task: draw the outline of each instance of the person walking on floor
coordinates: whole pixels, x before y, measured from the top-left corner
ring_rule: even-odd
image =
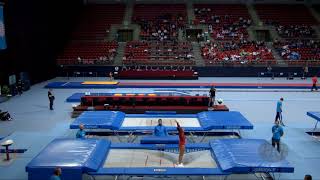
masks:
[[[215,103],[216,90],[214,86],[212,86],[209,92],[210,97],[208,106],[211,107],[213,107]]]
[[[273,147],[277,146],[277,150],[280,154],[280,140],[281,138],[284,134],[283,128],[280,125],[280,123],[278,119],[275,123],[275,124],[272,128],[272,134],[273,132],[272,141],[272,145]]]
[[[284,126],[285,126],[282,119],[282,104],[284,100],[282,97],[281,97],[279,101],[278,100],[277,104],[276,112],[275,123],[278,119],[279,121],[283,127]]]
[[[312,85],[313,83],[311,90],[312,92],[314,88],[316,91],[318,90],[317,85],[318,80],[316,74],[313,78],[312,76]]]
[[[49,89],[48,94],[49,104],[50,110],[53,110],[53,105],[55,98],[55,96],[53,94],[52,89]]]

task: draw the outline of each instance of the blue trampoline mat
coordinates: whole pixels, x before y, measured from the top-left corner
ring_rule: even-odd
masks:
[[[253,129],[253,125],[239,112],[235,111],[207,111],[195,114],[126,114],[122,112],[116,111],[86,111],[73,121],[70,126],[70,129],[78,129],[80,124],[82,124],[88,129],[104,129],[124,131],[149,131],[154,129],[154,126],[129,126],[123,127],[122,124],[126,118],[151,118],[155,119],[164,118],[194,118],[198,120],[200,127],[184,127],[185,131],[208,131],[216,129]],[[172,126],[168,126],[167,129],[169,131],[176,131],[176,127]]]
[[[102,88],[116,88],[119,86],[115,85],[109,85],[105,84],[103,85],[85,84],[81,84],[84,82],[50,82],[44,87],[47,88],[54,88],[71,89],[75,89],[84,88],[86,89],[93,88],[97,89]]]
[[[310,111],[306,113],[308,114],[307,115],[310,117],[311,117],[317,121],[320,121],[320,112]]]
[[[87,89],[92,88],[98,89],[109,88],[211,88],[211,84],[209,83],[188,83],[166,84],[168,85],[164,84],[158,83],[160,84],[154,83],[148,84],[142,83],[136,82],[138,83],[125,83],[127,82],[120,83],[116,85],[98,85],[82,84],[82,82],[50,82],[44,87],[47,88],[68,88],[75,89],[83,88]],[[246,83],[242,84],[236,83],[229,83],[225,84],[221,83],[217,83],[215,87],[218,88],[232,88],[259,89],[263,88],[264,89],[309,89],[311,88],[309,84],[288,84],[284,85],[282,84],[254,83],[250,84]]]
[[[161,146],[153,144],[131,144],[127,143],[123,144],[111,143],[106,140],[87,139],[83,140],[75,139],[56,139],[45,148],[27,165],[26,170],[29,174],[29,180],[49,178],[47,177],[52,173],[48,173],[56,167],[62,167],[62,179],[67,179],[71,177],[76,180],[82,178],[82,173],[94,175],[184,175],[192,175],[196,176],[211,175],[228,175],[234,173],[240,173],[247,174],[259,172],[267,172],[290,173],[294,172],[294,168],[290,165],[288,161],[281,159],[277,161],[269,161],[260,150],[261,146],[268,147],[271,154],[280,155],[266,140],[256,139],[231,139],[213,140],[208,143],[196,144],[186,144],[186,152],[193,151],[193,152],[206,150],[211,151],[211,157],[218,165],[211,168],[199,168],[195,167],[191,168],[153,167],[120,167],[114,168],[103,165],[111,150],[123,149],[130,150],[138,149],[145,150],[157,150],[162,149],[162,151],[178,149],[178,145],[163,145]]]

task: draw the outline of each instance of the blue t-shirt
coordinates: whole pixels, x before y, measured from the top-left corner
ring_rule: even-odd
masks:
[[[277,112],[282,112],[282,101],[278,101],[277,104]]]
[[[155,125],[154,131],[154,135],[157,136],[167,136],[168,135],[167,132],[166,127],[161,125],[162,126],[158,125],[156,127]]]
[[[79,129],[76,135],[76,138],[79,138],[84,139],[86,135],[86,132],[83,130]]]
[[[50,178],[50,180],[61,180],[61,178],[60,177],[56,175],[52,175]]]
[[[283,129],[280,125],[278,126],[279,125],[275,125],[272,127],[272,131],[273,135],[272,138],[276,140],[280,140],[280,137],[284,134]]]

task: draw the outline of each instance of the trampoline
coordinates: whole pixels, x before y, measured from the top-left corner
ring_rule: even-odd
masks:
[[[129,135],[126,142],[131,142],[135,141],[138,135],[152,134],[154,127],[158,124],[158,119],[162,119],[163,125],[166,126],[167,130],[170,134],[176,133],[176,125],[175,121],[178,121],[185,131],[192,143],[193,142],[201,142],[214,131],[231,131],[231,133],[223,135],[234,135],[236,130],[239,137],[241,133],[240,130],[247,129],[253,129],[253,125],[239,112],[235,111],[228,111],[224,112],[214,111],[207,111],[195,114],[175,114],[170,112],[166,113],[164,112],[144,114],[127,114],[117,111],[86,111],[73,121],[70,126],[70,129],[78,129],[80,124],[83,124],[88,131],[88,134],[93,135],[106,136],[107,133],[117,136],[119,141],[124,142],[120,139],[120,135]]]
[[[310,111],[311,112],[307,112],[307,115],[312,118],[316,120],[316,123],[313,130],[314,132],[316,130],[318,122],[320,121],[320,112],[316,112]]]
[[[253,125],[239,112],[235,111],[207,111],[195,114],[178,114],[168,113],[162,112],[158,114],[157,113],[139,114],[126,114],[122,112],[118,111],[85,111],[69,125],[71,129],[78,129],[80,124],[84,125],[86,129],[107,129],[112,130],[135,131],[142,131],[153,130],[155,125],[157,124],[158,119],[162,119],[164,124],[167,128],[168,131],[176,131],[176,125],[174,122],[176,119],[180,124],[187,131],[208,131],[218,129],[253,129]]]
[[[61,167],[63,172],[61,179],[82,179],[82,175],[85,174],[95,177],[102,176],[113,176],[117,177],[122,176],[185,176],[226,176],[233,174],[277,173],[291,173],[295,170],[286,160],[270,161],[263,156],[259,150],[261,146],[268,146],[273,156],[281,156],[266,140],[252,139],[233,139],[215,140],[205,143],[187,144],[184,160],[185,167],[181,168],[173,166],[177,160],[178,152],[178,146],[169,144],[160,146],[152,144],[147,144],[112,143],[106,140],[88,139],[84,140],[76,139],[55,139],[40,152],[26,167],[28,174],[29,180],[44,179],[48,179],[54,167]]]

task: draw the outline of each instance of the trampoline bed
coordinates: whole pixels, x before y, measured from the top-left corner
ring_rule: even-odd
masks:
[[[56,139],[41,151],[26,167],[28,174],[29,180],[42,179],[48,179],[54,167],[61,167],[63,172],[62,179],[81,179],[83,174],[94,176],[157,176],[161,175],[170,176],[211,176],[220,175],[227,176],[231,174],[248,174],[262,172],[291,173],[295,170],[286,160],[272,161],[268,161],[261,154],[259,149],[263,145],[269,146],[273,154],[279,156],[279,154],[266,140],[252,139],[234,139],[214,140],[208,143],[187,144],[185,158],[184,156],[185,167],[180,168],[173,165],[177,160],[178,153],[177,152],[178,146],[169,144],[160,146],[152,144],[147,145],[143,144],[111,143],[105,140],[89,139],[84,140],[74,139]]]
[[[178,158],[178,153],[155,150],[137,149],[111,149],[104,164],[103,168],[121,168],[123,167],[127,168],[144,167],[154,167],[173,168],[175,163]],[[204,151],[193,152],[187,153],[184,158],[184,164],[186,168],[216,168],[217,166],[215,160],[211,156],[211,152],[208,150],[202,150]]]
[[[207,111],[195,114],[174,114],[170,113],[166,114],[165,113],[155,114],[126,114],[122,112],[116,111],[88,111],[83,113],[70,124],[70,129],[78,129],[80,124],[84,125],[86,129],[99,129],[121,131],[152,131],[157,124],[158,119],[162,119],[163,123],[167,128],[168,131],[176,131],[176,126],[175,121],[178,121],[183,128],[187,131],[206,131],[228,129],[253,129],[253,126],[240,112],[234,111],[219,112],[215,111]]]

